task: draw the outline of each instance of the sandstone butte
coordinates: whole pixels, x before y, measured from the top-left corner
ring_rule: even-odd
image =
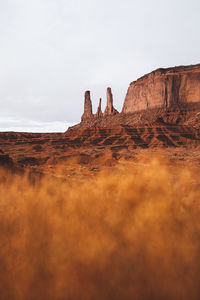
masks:
[[[38,133],[0,132],[0,166],[6,166],[10,169],[28,168],[34,171],[45,173],[53,173],[56,165],[70,160],[70,163],[64,163],[66,174],[71,175],[78,170],[86,175],[90,173],[90,169],[95,170],[117,164],[119,158],[135,159],[135,153],[145,151],[154,153],[156,149],[164,151],[173,162],[174,158],[182,164],[192,164],[200,167],[200,65],[192,65],[156,70],[131,83],[128,89],[121,113],[114,108],[111,88],[107,88],[107,100],[106,109],[102,111],[102,102],[100,98],[97,112],[93,114],[90,91],[85,92],[84,112],[80,123],[70,128],[65,133]],[[76,158],[77,164],[72,165],[71,157]]]
[[[193,116],[195,112],[200,111],[200,64],[195,65],[174,67],[165,69],[161,68],[156,70],[132,82],[129,87],[126,95],[121,113],[116,110],[113,105],[113,96],[110,88],[107,89],[107,105],[103,114],[101,110],[101,98],[96,115],[92,113],[92,102],[90,97],[90,93],[88,90],[85,94],[84,112],[81,119],[81,123],[73,127],[75,129],[87,127],[105,127],[113,125],[130,125],[151,123],[159,120],[168,123],[176,124],[185,122]]]

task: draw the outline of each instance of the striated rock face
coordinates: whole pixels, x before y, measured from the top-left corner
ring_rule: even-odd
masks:
[[[140,124],[146,124],[159,121],[169,124],[183,124],[189,121],[190,118],[195,119],[195,113],[200,112],[200,65],[183,66],[156,70],[131,83],[128,89],[121,114],[113,107],[113,98],[111,88],[107,88],[107,105],[103,115],[101,109],[101,100],[100,100],[98,109],[95,115],[92,114],[92,105],[89,92],[85,92],[85,104],[84,113],[82,117],[83,126],[105,127],[114,124],[118,125],[121,124],[127,125]]]
[[[118,112],[113,106],[113,97],[112,93],[111,88],[108,87],[107,90],[107,105],[103,115],[106,116],[110,115],[114,115],[118,113]]]
[[[101,104],[102,100],[100,97],[99,104],[97,110],[97,114],[96,112],[95,117],[100,118],[104,115],[103,114],[101,108]]]
[[[86,91],[85,94],[84,108],[84,112],[82,116],[81,121],[84,121],[92,118],[93,117],[92,110],[92,104],[90,96],[90,91]]]
[[[122,111],[124,113],[130,113],[148,109],[151,108],[158,108],[164,107],[168,108],[174,106],[191,103],[196,103],[200,102],[200,65],[195,65],[193,66],[184,66],[165,69],[159,69],[151,73],[144,76],[136,81],[132,82],[129,87],[124,103]]]

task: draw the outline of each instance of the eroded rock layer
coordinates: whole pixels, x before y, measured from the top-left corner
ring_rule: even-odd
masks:
[[[153,146],[187,146],[200,147],[200,130],[190,125],[169,125],[157,123],[151,126],[146,125],[142,126],[119,125],[107,128],[86,128],[76,130],[71,128],[65,133],[31,133],[1,132],[0,135],[0,147],[4,153],[2,157],[7,160],[11,158],[15,162],[22,165],[43,165],[48,161],[49,163],[64,158],[63,156],[72,152],[76,149],[81,151],[82,147],[89,151],[89,150],[109,148],[111,150],[115,150],[128,147],[131,149],[140,148],[147,148]]]
[[[173,149],[171,153],[179,155],[177,151],[182,153],[180,158],[181,162],[185,159],[185,154],[190,148],[191,154],[188,161],[194,158],[196,164],[200,165],[200,65],[186,67],[179,67],[167,69],[160,69],[145,76],[130,85],[122,112],[118,113],[113,106],[113,96],[110,88],[107,89],[107,105],[103,114],[100,100],[96,115],[92,113],[92,103],[89,90],[85,92],[84,112],[81,123],[68,129],[65,133],[27,133],[5,132],[0,133],[0,166],[12,170],[23,170],[27,168],[34,172],[49,173],[53,174],[57,164],[64,167],[64,174],[72,175],[77,172],[81,173],[82,168],[89,174],[91,170],[99,170],[105,165],[113,166],[120,159],[134,159],[137,150],[144,151],[157,148]]]
[[[11,170],[15,169],[22,170],[27,168],[32,171],[43,173],[54,173],[56,166],[62,165],[65,171],[71,174],[78,173],[83,166],[89,171],[92,167],[100,170],[104,165],[114,166],[120,158],[127,160],[134,158],[138,150],[153,149],[158,148],[166,149],[173,148],[176,154],[177,148],[183,149],[178,151],[186,153],[190,149],[192,158],[196,152],[195,164],[200,165],[200,130],[196,128],[191,124],[185,125],[171,125],[156,123],[153,125],[139,125],[135,126],[125,125],[116,125],[111,127],[101,128],[96,127],[84,128],[71,128],[65,133],[30,133],[0,132],[0,147],[1,151],[0,160],[0,167],[6,167]]]
[[[185,124],[191,117],[195,119],[195,114],[200,112],[200,64],[197,65],[185,66],[163,69],[159,69],[152,72],[131,83],[128,89],[124,102],[122,112],[120,113],[113,107],[113,96],[110,88],[107,88],[107,105],[103,114],[101,110],[101,100],[96,114],[92,114],[92,103],[90,97],[90,92],[86,92],[85,97],[84,113],[81,120],[81,123],[76,126],[76,128],[99,127],[109,127],[115,125],[123,125],[152,124],[152,122],[163,122],[169,124]]]
[[[129,113],[136,112],[149,109],[161,107],[170,107],[180,105],[187,103],[200,103],[200,65],[196,65],[192,66],[183,66],[165,69],[159,69],[151,73],[144,76],[136,81],[132,82],[129,87],[123,106],[122,113]]]

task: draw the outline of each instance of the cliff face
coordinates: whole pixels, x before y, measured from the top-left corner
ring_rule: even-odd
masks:
[[[124,113],[130,113],[148,109],[149,108],[170,107],[174,105],[180,105],[186,103],[195,103],[200,102],[200,65],[195,65],[193,66],[184,66],[172,68],[164,69],[159,69],[151,73],[144,76],[136,81],[132,82],[129,87],[124,103],[122,111]]]
[[[86,92],[85,97],[84,113],[82,117],[81,127],[104,127],[121,124],[126,125],[148,124],[154,122],[161,121],[167,124],[183,124],[189,122],[190,118],[193,120],[197,117],[194,115],[200,112],[200,65],[183,66],[156,70],[131,83],[128,89],[121,114],[113,107],[113,97],[111,89],[107,87],[107,105],[103,113],[101,109],[101,100],[100,100],[96,115],[92,113],[92,104],[89,91]]]

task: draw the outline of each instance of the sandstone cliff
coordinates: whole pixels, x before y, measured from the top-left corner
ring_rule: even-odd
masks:
[[[159,69],[154,71],[131,83],[128,90],[124,103],[122,111],[124,113],[130,113],[148,109],[150,108],[169,107],[185,104],[192,103],[200,103],[200,65],[194,65],[192,66],[183,66],[165,69]]]
[[[199,119],[200,105],[200,64],[197,65],[185,66],[163,69],[159,69],[152,72],[131,83],[128,89],[121,114],[113,106],[113,96],[110,88],[107,88],[107,105],[103,114],[101,108],[101,98],[96,114],[92,115],[92,103],[90,97],[90,92],[86,91],[85,98],[84,113],[82,117],[82,122],[77,126],[82,128],[91,127],[111,127],[114,125],[127,125],[131,126],[157,123],[176,124],[193,124],[195,120]]]

